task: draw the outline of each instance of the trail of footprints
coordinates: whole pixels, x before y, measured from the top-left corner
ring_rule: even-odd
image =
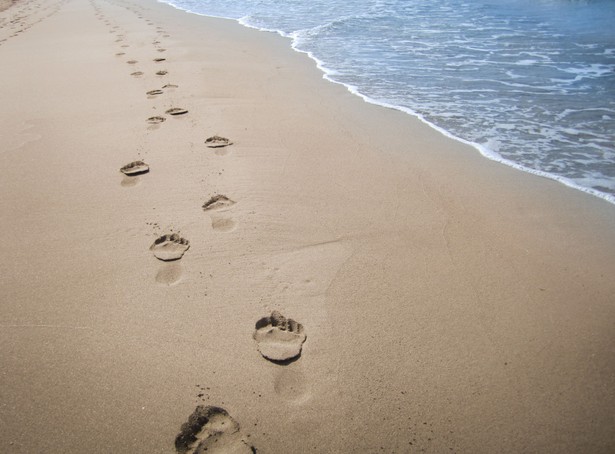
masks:
[[[256,448],[247,443],[238,423],[228,413],[225,409],[219,407],[199,405],[182,425],[175,441],[176,452],[192,454],[210,452],[256,453]],[[273,311],[270,315],[264,316],[256,322],[252,336],[256,348],[264,359],[278,366],[285,366],[299,359],[307,337],[302,324],[284,316],[279,311]],[[168,285],[177,284],[181,279],[181,259],[190,250],[190,242],[175,231],[159,235],[150,246],[150,251],[157,260],[161,262],[161,267],[156,276],[156,282]],[[235,223],[227,214],[237,202],[222,194],[215,194],[202,204],[202,210],[211,217],[212,228],[217,231],[229,231],[234,229]],[[122,186],[128,187],[135,186],[146,175],[150,172],[150,165],[142,160],[136,160],[126,164],[119,169],[123,175]],[[233,142],[225,137],[214,135],[204,140],[203,145],[217,155],[224,155]],[[171,107],[164,112],[166,116],[158,115],[145,119],[150,128],[157,128],[170,117],[182,117],[188,114],[188,110],[181,107]],[[129,49],[131,45],[124,43],[125,34],[119,31],[119,25],[113,25],[100,8],[92,0],[92,4],[96,12],[96,16],[110,28],[110,33],[116,34],[116,43],[122,43],[120,49]],[[145,93],[148,99],[156,100],[170,90],[178,88],[177,84],[167,83],[158,88],[153,88]],[[166,48],[160,47],[162,38],[170,37],[161,27],[156,27],[157,37],[152,43],[158,53],[167,52]],[[141,77],[146,75],[143,71],[137,70],[129,74],[134,77]],[[140,19],[145,20],[138,9],[127,7]],[[163,69],[155,72],[154,76],[166,76],[169,70]],[[166,58],[157,57],[152,59],[154,63],[166,62]],[[137,59],[130,59],[125,62],[130,65],[138,65]],[[114,55],[122,57],[127,54],[121,50]],[[146,21],[147,25],[153,26],[152,21]]]
[[[28,30],[35,25],[43,21],[57,13],[67,2],[67,0],[56,2],[48,0],[41,0],[19,1],[14,0],[4,9],[0,9],[0,46],[12,39],[17,37]]]

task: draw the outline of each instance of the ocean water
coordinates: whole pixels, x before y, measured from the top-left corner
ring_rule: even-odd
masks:
[[[615,0],[164,0],[175,7],[198,14],[235,19],[244,25],[266,31],[273,31],[290,38],[294,49],[308,53],[318,64],[329,80],[346,85],[350,90],[370,102],[396,108],[417,116],[446,134],[473,145],[485,156],[523,170],[552,178],[615,203]]]

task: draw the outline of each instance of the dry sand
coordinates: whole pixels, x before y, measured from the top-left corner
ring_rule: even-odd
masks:
[[[0,453],[173,453],[181,424],[180,450],[189,449],[193,422],[210,447],[271,453],[440,452],[613,452],[615,448],[615,208],[604,201],[484,159],[475,150],[448,139],[406,114],[366,104],[340,86],[325,81],[310,59],[291,50],[285,38],[244,28],[230,21],[194,16],[151,1],[21,0],[0,14],[0,169],[0,251]],[[150,172],[124,177],[119,168],[143,160]],[[215,134],[230,139],[233,145],[210,149],[204,141]],[[258,349],[288,356],[301,352],[294,360],[271,362]],[[174,107],[189,111],[181,116],[165,113]],[[298,323],[268,316],[275,310]]]

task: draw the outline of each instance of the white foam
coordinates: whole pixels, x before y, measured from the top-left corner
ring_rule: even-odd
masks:
[[[483,144],[470,141],[457,136],[445,129],[431,122],[419,113],[409,108],[377,100],[361,93],[356,86],[335,80],[334,76],[340,72],[326,66],[325,62],[316,57],[312,52],[304,50],[299,47],[303,37],[313,32],[329,27],[332,23],[323,24],[313,28],[287,33],[280,30],[256,26],[249,22],[249,16],[238,18],[201,13],[176,5],[170,0],[157,0],[180,10],[193,14],[209,17],[221,18],[235,21],[243,26],[260,31],[275,33],[291,41],[291,48],[296,51],[305,54],[314,61],[317,67],[323,74],[323,78],[330,82],[344,86],[351,93],[359,97],[368,103],[400,111],[413,116],[445,136],[475,148],[480,154],[486,158],[527,173],[553,180],[572,188],[602,199],[615,205],[615,195],[603,193],[590,187],[584,187],[568,178],[532,168],[505,158],[493,149],[500,149],[499,141],[492,139]],[[607,68],[602,65],[593,65],[588,68],[567,68],[563,70],[570,73],[576,72],[577,77],[598,77],[613,69],[612,64]],[[488,79],[484,79],[485,82],[501,84],[512,87],[546,90],[554,87],[539,87]],[[560,55],[558,51],[541,53],[522,52],[531,57],[538,58],[544,61],[551,61],[549,55]],[[538,60],[526,59],[516,62],[520,66],[528,66],[536,64]],[[471,47],[467,49],[488,53],[489,49]],[[612,54],[615,49],[608,49],[605,53]],[[559,82],[570,83],[571,79],[556,81]],[[500,125],[504,129],[512,129],[507,125]],[[439,33],[439,30],[433,30],[432,33]],[[347,20],[347,16],[338,20]],[[481,81],[475,78],[473,82]],[[450,66],[456,66],[453,62]]]
[[[360,93],[357,88],[334,80],[327,76],[325,65],[308,52],[300,51],[307,54],[316,61],[319,68],[325,72],[324,78],[334,83],[345,86],[350,92],[360,97],[366,102],[384,107],[401,111],[416,117],[421,121],[447,137],[473,147],[479,151],[483,156],[489,159],[527,173],[557,181],[569,187],[597,197],[615,205],[615,196],[600,192],[592,188],[584,187],[567,178],[531,168],[504,158],[499,154],[486,146],[460,138],[448,131],[428,121],[425,117],[410,109],[403,107],[382,102],[371,98]]]
[[[516,65],[527,66],[533,65],[539,62],[537,61],[539,60],[526,59],[525,60],[521,60],[517,62],[516,61]]]

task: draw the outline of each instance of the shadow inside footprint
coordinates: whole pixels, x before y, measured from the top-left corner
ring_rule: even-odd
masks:
[[[145,162],[141,161],[134,161],[124,166],[119,170],[127,176],[134,176],[150,172],[149,171],[149,166]]]
[[[269,317],[265,317],[259,320],[256,324],[253,336],[257,343],[257,347],[262,356],[275,363],[283,365],[288,364],[299,358],[301,354],[302,346],[306,339],[303,326],[292,319],[288,319],[277,311],[273,311]]]
[[[177,233],[166,234],[156,239],[154,243],[150,247],[151,250],[156,258],[163,261],[172,261],[180,259],[189,248],[189,241],[180,237]]]
[[[208,138],[205,141],[206,146],[210,148],[220,148],[232,145],[232,143],[229,139],[219,136],[216,135]]]
[[[158,89],[154,90],[151,90],[147,92],[146,91],[146,95],[150,96],[154,96],[163,94],[164,92],[162,90]]]
[[[166,60],[166,58],[156,58],[152,60],[155,62],[162,62]]]
[[[239,425],[228,413],[225,409],[219,407],[199,405],[181,427],[180,433],[176,436],[175,445],[177,453],[201,454],[206,452],[211,453],[225,453],[248,454],[256,452],[255,448],[247,444],[242,438]]]

